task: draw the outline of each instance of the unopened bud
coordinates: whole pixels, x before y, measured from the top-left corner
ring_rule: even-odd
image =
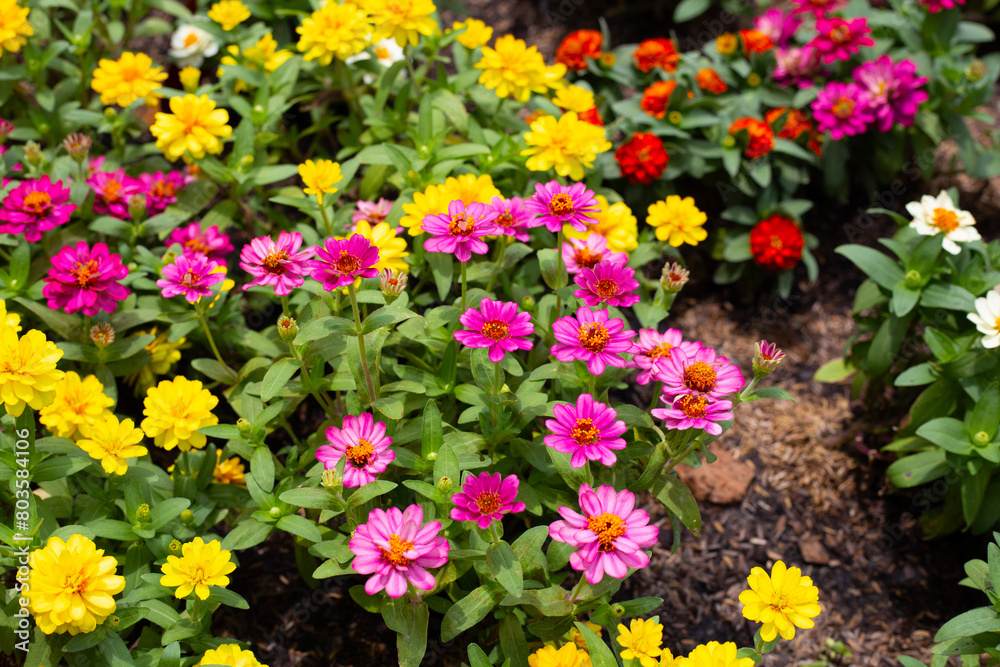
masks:
[[[144,503],[137,508],[135,515],[137,520],[141,522],[145,522],[149,520],[150,516],[150,509],[148,504]]]
[[[65,138],[62,143],[63,147],[71,158],[78,163],[82,164],[87,158],[92,144],[92,140],[88,135],[81,133],[72,133]]]
[[[147,206],[146,195],[140,193],[130,196],[128,203],[128,211],[134,222],[139,223],[144,219]]]
[[[690,276],[690,272],[678,263],[674,262],[664,266],[661,276],[661,284],[667,293],[678,293],[687,283]]]
[[[28,164],[34,167],[38,167],[44,163],[44,156],[40,146],[37,142],[29,141],[24,145],[24,158]]]
[[[0,119],[0,144],[4,143],[9,135],[15,128],[14,124],[4,119]]]
[[[115,339],[115,331],[109,322],[99,322],[91,327],[90,332],[90,339],[98,348],[102,349],[112,344]]]
[[[615,65],[616,61],[616,57],[614,53],[610,52],[603,52],[599,60],[601,64],[605,67],[609,68]]]
[[[435,452],[431,452],[426,455],[425,459],[430,462],[431,462],[435,461],[437,457],[437,453]]]
[[[734,137],[730,135],[728,135],[723,138],[722,143],[724,147],[731,148],[736,145],[736,141]]]
[[[277,328],[280,336],[284,341],[289,342],[293,341],[297,335],[299,330],[299,329],[295,320],[296,319],[283,315],[277,319]]]
[[[758,87],[761,83],[761,77],[756,73],[751,73],[747,78],[747,82],[750,87]]]
[[[777,368],[785,357],[785,353],[773,343],[762,340],[755,343],[755,352],[753,357],[752,366],[754,375],[759,378],[767,376]]]
[[[973,82],[979,81],[984,76],[988,73],[988,68],[985,62],[979,59],[974,59],[966,69],[966,76]]]
[[[187,66],[182,69],[179,74],[179,78],[183,88],[186,92],[191,93],[196,91],[200,83],[201,73],[199,69],[191,66]]]
[[[107,618],[107,624],[109,628],[113,630],[118,628],[120,624],[121,620],[117,615],[112,615]]]
[[[621,618],[625,615],[626,611],[623,605],[616,603],[611,606],[611,613],[613,617],[617,619]]]
[[[269,514],[271,517],[276,519],[280,517],[282,513],[280,507],[270,507]]]
[[[189,510],[185,509],[180,515],[181,521],[186,524],[190,524],[194,519],[193,513]]]
[[[336,470],[324,470],[322,474],[322,480],[321,482],[322,486],[332,492],[338,492],[342,487],[342,482]]]
[[[178,539],[172,540],[168,546],[169,551],[174,554],[181,551],[182,544]]]
[[[905,286],[911,289],[915,289],[921,286],[922,277],[920,272],[916,270],[910,270],[906,272],[904,279]]]
[[[115,120],[118,116],[117,111],[113,107],[107,106],[104,111],[105,118],[110,122]]]
[[[385,299],[386,304],[390,304],[396,300],[401,293],[405,290],[407,283],[407,273],[397,272],[390,268],[385,268],[379,274],[379,285]]]
[[[531,295],[527,295],[522,299],[521,306],[525,311],[533,312],[537,304],[535,299]]]
[[[254,162],[254,156],[249,154],[243,156],[238,162],[238,169],[242,172],[246,172],[253,166]]]
[[[983,431],[978,431],[973,437],[973,442],[976,446],[981,447],[985,446],[990,443],[990,438],[987,432]]]
[[[669,122],[675,125],[679,125],[683,119],[683,115],[678,111],[670,111],[667,117]]]
[[[442,476],[437,483],[437,489],[443,493],[450,493],[454,487],[454,484],[450,477],[446,476]]]
[[[239,418],[236,423],[237,428],[239,432],[242,437],[246,438],[250,436],[252,432],[252,426],[250,422],[244,418]]]

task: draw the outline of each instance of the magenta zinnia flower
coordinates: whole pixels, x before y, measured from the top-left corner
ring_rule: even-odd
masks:
[[[651,415],[664,420],[666,428],[674,430],[701,429],[711,435],[721,435],[722,428],[719,422],[733,419],[734,415],[730,411],[733,404],[727,400],[714,400],[705,395],[684,394],[672,400],[665,395],[660,398],[671,407],[651,410]]]
[[[378,224],[385,221],[393,205],[393,202],[381,197],[377,202],[362,200],[356,201],[356,210],[352,215],[352,222],[357,223],[361,221],[366,221],[373,227]]]
[[[494,520],[500,521],[504,514],[520,512],[527,506],[522,502],[515,502],[519,486],[519,478],[514,474],[503,479],[502,474],[484,472],[478,476],[468,475],[460,492],[451,495],[451,501],[455,506],[450,513],[451,519],[458,521],[475,521],[480,529],[487,529]]]
[[[576,231],[586,232],[588,221],[593,222],[592,214],[598,212],[600,208],[593,192],[583,184],[578,182],[570,186],[561,185],[558,181],[553,180],[545,184],[536,184],[534,195],[525,202],[526,209],[539,216],[535,226],[544,224],[550,232],[559,232],[565,224],[570,224]]]
[[[820,132],[828,132],[833,139],[837,140],[846,137],[864,133],[876,117],[870,106],[868,94],[855,83],[832,82],[820,91],[811,105]]]
[[[571,454],[571,465],[575,468],[582,468],[588,460],[598,461],[604,465],[611,466],[618,460],[614,451],[626,448],[626,440],[620,437],[627,429],[626,423],[617,419],[617,412],[605,404],[596,402],[590,394],[580,394],[576,404],[556,404],[553,408],[555,419],[546,420],[546,427],[553,433],[544,437],[544,443],[559,452]]]
[[[164,298],[170,298],[183,294],[188,303],[195,303],[202,297],[212,295],[210,287],[225,279],[224,271],[215,271],[217,265],[213,264],[205,255],[199,254],[182,255],[176,257],[174,263],[164,265],[162,269],[162,278],[156,282]]]
[[[537,220],[524,205],[524,200],[519,197],[511,197],[510,199],[494,196],[489,205],[497,215],[493,223],[497,234],[505,234],[513,237],[519,241],[528,241],[528,230],[538,226]]]
[[[287,295],[296,287],[303,285],[305,276],[309,273],[308,259],[313,255],[315,249],[310,247],[299,251],[303,241],[301,233],[280,231],[277,242],[268,236],[255,238],[241,250],[240,266],[254,278],[251,282],[243,286],[244,291],[255,285],[274,285],[275,294],[279,296]]]
[[[229,238],[215,225],[210,226],[207,230],[203,230],[200,222],[194,222],[184,227],[173,230],[167,241],[167,247],[175,243],[182,246],[184,255],[204,255],[211,263],[224,265],[226,261],[225,256],[235,250]]]
[[[658,377],[663,383],[662,392],[670,398],[686,394],[704,395],[717,399],[740,391],[745,383],[740,369],[725,357],[718,356],[715,350],[709,347],[701,346],[691,354],[687,354],[679,347],[672,350],[670,355],[662,365]]]
[[[509,351],[532,349],[533,343],[527,338],[535,332],[530,313],[519,311],[516,303],[496,301],[485,298],[480,302],[479,308],[470,308],[460,316],[460,321],[468,330],[455,331],[454,338],[467,347],[478,348],[489,348],[489,360],[494,363],[500,362]]]
[[[163,212],[167,206],[177,201],[177,193],[194,180],[194,178],[178,171],[158,172],[140,174],[138,178],[142,191],[146,194],[147,215],[153,216]]]
[[[574,281],[581,289],[575,290],[574,296],[582,299],[590,306],[606,305],[604,306],[629,307],[640,300],[640,296],[634,292],[639,288],[639,283],[634,277],[635,271],[624,264],[604,259],[592,268],[584,268],[575,276]]]
[[[352,563],[354,570],[360,574],[374,574],[365,584],[365,592],[369,595],[374,595],[384,589],[390,598],[399,598],[405,594],[409,583],[422,590],[434,590],[436,579],[425,568],[440,567],[447,562],[449,544],[446,538],[437,536],[442,526],[439,521],[433,521],[423,525],[423,512],[420,506],[412,504],[403,512],[393,506],[387,511],[372,509],[367,522],[357,527],[349,543],[350,550],[356,556]]]
[[[386,435],[386,426],[382,421],[375,422],[371,413],[364,413],[358,416],[345,416],[341,428],[333,427],[327,428],[325,434],[330,444],[319,447],[316,453],[316,458],[323,463],[326,470],[334,470],[341,459],[346,457],[343,483],[345,487],[355,487],[362,486],[376,480],[377,475],[385,471],[389,463],[395,459],[395,453],[390,448],[392,439]]]
[[[779,47],[787,44],[802,23],[802,19],[790,14],[786,14],[779,9],[767,9],[763,14],[756,17],[754,21],[754,28],[768,37],[775,46]]]
[[[846,0],[791,0],[796,6],[793,12],[794,14],[812,12],[817,20],[825,17],[828,13],[836,11],[848,3]]]
[[[847,60],[863,46],[869,47],[874,45],[874,41],[867,36],[871,31],[864,17],[855,18],[848,21],[837,17],[818,19],[816,23],[817,34],[808,44],[816,49],[823,61],[828,64],[840,60]]]
[[[625,264],[629,257],[624,253],[610,251],[607,246],[607,240],[603,235],[591,232],[585,240],[570,238],[563,243],[562,253],[567,272],[572,275],[578,273],[583,269],[593,268],[600,262],[606,260],[617,263]]]
[[[375,266],[379,260],[379,251],[369,240],[360,234],[354,234],[345,239],[327,239],[324,245],[316,248],[316,257],[309,261],[308,265],[313,278],[322,284],[324,290],[331,291],[353,283],[357,278],[370,278],[377,275],[378,270]]]
[[[124,220],[130,219],[131,215],[128,210],[129,201],[132,196],[141,192],[143,188],[140,181],[127,175],[124,170],[120,168],[112,172],[96,172],[87,179],[87,183],[94,192],[95,198],[93,209],[96,214],[107,215]]]
[[[633,355],[629,367],[641,369],[636,378],[636,383],[643,386],[659,379],[659,375],[664,371],[666,362],[670,359],[672,350],[678,348],[688,357],[693,356],[702,346],[701,342],[683,341],[681,330],[671,328],[660,334],[656,329],[640,329],[638,338],[632,350]]]
[[[617,579],[624,579],[629,568],[645,568],[649,563],[649,556],[642,549],[651,547],[658,542],[658,527],[648,525],[650,519],[646,511],[635,508],[635,495],[625,489],[616,493],[613,487],[604,484],[595,490],[588,484],[583,484],[579,491],[579,503],[582,513],[578,513],[567,506],[558,509],[562,518],[549,525],[549,533],[553,540],[579,547],[570,557],[570,566],[579,571],[583,571],[587,581],[592,585],[599,583],[606,573]]]
[[[486,254],[489,248],[481,237],[497,234],[494,222],[498,214],[493,208],[478,202],[472,202],[467,205],[461,200],[454,200],[449,203],[447,214],[429,215],[424,218],[422,223],[423,229],[433,237],[424,241],[424,249],[429,252],[453,253],[460,262],[468,262],[473,254]]]
[[[550,351],[559,361],[568,362],[579,360],[586,362],[588,370],[595,375],[601,375],[607,366],[625,368],[625,361],[620,354],[631,351],[634,331],[625,329],[625,322],[619,318],[610,318],[606,310],[592,310],[586,307],[580,307],[575,316],[568,316],[557,319],[552,326],[554,336],[557,342],[553,345]]]
[[[800,88],[808,88],[812,86],[815,78],[820,72],[820,64],[819,55],[815,48],[808,46],[779,48],[775,51],[776,63],[774,71],[774,81],[780,85],[787,86],[795,85]]]
[[[52,266],[44,280],[42,295],[48,300],[48,307],[53,310],[62,310],[70,314],[81,311],[92,318],[100,311],[112,313],[116,310],[117,304],[128,296],[130,291],[118,282],[128,276],[128,270],[122,263],[120,254],[110,254],[106,243],[95,243],[92,250],[85,241],[80,241],[74,246],[65,246],[51,258]]]
[[[869,101],[879,131],[888,132],[896,124],[907,127],[912,125],[920,104],[928,99],[928,92],[918,89],[927,82],[928,78],[915,76],[917,66],[912,60],[903,60],[894,64],[888,55],[882,55],[878,59],[864,63],[853,71],[853,77],[868,94]]]
[[[43,233],[66,223],[76,208],[75,204],[69,203],[70,189],[64,186],[62,181],[52,182],[47,174],[38,179],[22,181],[4,198],[0,212],[0,233],[23,234],[26,242],[33,243],[41,241]]]

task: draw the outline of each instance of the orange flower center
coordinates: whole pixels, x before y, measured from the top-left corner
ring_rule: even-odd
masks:
[[[675,404],[688,418],[703,418],[707,412],[708,399],[704,396],[684,395],[677,400]]]
[[[452,216],[449,229],[449,233],[453,236],[470,236],[475,228],[474,219],[465,213],[460,213]]]
[[[266,269],[269,273],[281,274],[285,272],[285,268],[282,263],[290,258],[285,250],[279,250],[275,249],[270,251],[261,262],[262,267]]]
[[[183,286],[187,287],[191,287],[198,283],[200,278],[196,272],[192,269],[189,269],[182,277],[180,282]]]
[[[399,536],[392,534],[389,538],[390,550],[380,547],[381,554],[383,559],[394,565],[402,567],[409,565],[410,561],[404,554],[413,547],[414,543],[402,540]]]
[[[949,233],[955,230],[959,227],[958,217],[956,212],[945,208],[936,208],[933,213],[932,224],[943,232]]]
[[[374,460],[374,448],[365,438],[360,438],[358,444],[346,448],[346,458],[357,468],[364,468],[372,464]]]
[[[340,254],[336,260],[335,267],[338,272],[347,274],[357,271],[360,267],[360,262],[358,257],[345,250],[341,250]]]
[[[507,323],[497,319],[486,321],[482,328],[482,335],[492,340],[498,341],[508,337],[509,327]]]
[[[838,44],[841,44],[847,41],[851,35],[851,29],[846,25],[838,25],[831,30],[828,36],[833,41]]]
[[[162,180],[154,183],[150,191],[150,194],[156,197],[171,197],[176,194],[176,190],[173,184]]]
[[[627,528],[627,524],[620,516],[607,512],[598,516],[588,517],[588,528],[597,535],[600,545],[599,550],[605,552],[614,550],[614,540],[625,535]]]
[[[671,354],[670,352],[675,346],[667,342],[662,342],[647,352],[647,356],[655,359],[664,357],[669,358]]]
[[[118,191],[122,188],[122,184],[114,180],[109,180],[105,186],[103,196],[107,203],[112,204],[119,202],[122,198]]]
[[[211,248],[202,239],[196,238],[189,239],[184,242],[184,247],[195,252],[206,255],[210,254]]]
[[[389,52],[387,48],[383,47],[377,47],[374,51],[376,58],[382,60],[389,58]]]
[[[836,117],[843,120],[851,117],[855,107],[855,102],[847,97],[842,97],[832,106],[831,110]]]
[[[601,352],[606,346],[610,339],[610,334],[603,324],[597,322],[593,322],[585,325],[580,328],[578,334],[580,345],[591,352]]]
[[[513,215],[509,211],[505,211],[495,220],[495,224],[502,227],[507,228],[513,227],[516,221]]]
[[[598,296],[605,298],[611,297],[617,294],[618,290],[618,282],[612,279],[604,279],[597,282],[593,289]]]
[[[501,504],[501,499],[499,494],[495,492],[483,492],[477,497],[475,501],[477,508],[481,514],[486,515],[492,514],[500,508]]]
[[[598,430],[593,424],[593,420],[588,417],[583,419],[577,419],[576,424],[572,432],[573,439],[580,445],[589,445],[597,442],[599,434]]]
[[[195,44],[198,40],[198,36],[193,33],[189,33],[184,40],[184,46],[189,47]]]
[[[592,268],[603,259],[603,253],[592,253],[589,248],[584,247],[575,249],[574,259],[576,264],[583,268]]]
[[[771,236],[769,244],[772,248],[779,250],[783,248],[783,241],[779,236],[775,235]]]
[[[79,571],[74,573],[66,575],[64,582],[63,588],[68,589],[74,593],[79,593],[83,591],[87,588],[89,581],[89,577],[87,576],[85,571]]]
[[[40,191],[32,191],[24,197],[23,204],[23,208],[30,210],[34,215],[41,215],[45,213],[51,205],[51,198],[48,193]]]
[[[93,259],[86,263],[76,262],[71,272],[75,276],[78,287],[87,287],[96,281],[96,275],[98,268],[98,261]]]
[[[574,208],[572,197],[564,193],[559,193],[552,198],[549,204],[549,207],[552,214],[559,216],[567,215],[573,212]]]
[[[715,388],[717,381],[717,373],[707,362],[700,361],[692,364],[686,367],[684,373],[684,385],[690,389],[701,392],[709,392]]]

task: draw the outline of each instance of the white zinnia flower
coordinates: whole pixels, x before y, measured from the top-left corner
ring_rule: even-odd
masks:
[[[219,43],[211,34],[202,29],[192,25],[181,25],[173,34],[171,38],[169,55],[178,60],[178,64],[183,67],[189,66],[198,67],[203,63],[204,59],[214,56],[219,50]]]
[[[967,318],[976,325],[979,332],[983,333],[982,343],[985,348],[995,348],[1000,347],[1000,293],[991,290],[985,297],[978,298],[975,302],[977,313],[969,313]]]
[[[391,38],[387,38],[377,42],[371,47],[377,62],[385,67],[389,67],[395,63],[403,60],[404,56],[403,49],[396,44],[395,40]],[[359,61],[369,60],[373,57],[369,51],[365,50],[346,59],[345,63],[349,65]],[[363,79],[366,84],[370,84],[374,82],[374,76],[368,72],[363,72]]]
[[[942,245],[943,249],[954,255],[960,254],[961,249],[956,242],[970,242],[981,238],[975,227],[975,220],[969,212],[958,209],[947,192],[943,190],[936,198],[925,194],[919,202],[911,202],[906,205],[906,210],[914,217],[909,226],[921,235],[933,236],[944,231],[945,235]]]

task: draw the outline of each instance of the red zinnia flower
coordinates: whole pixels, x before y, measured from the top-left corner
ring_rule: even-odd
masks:
[[[746,158],[753,160],[767,155],[774,147],[774,134],[769,124],[761,120],[747,117],[738,119],[730,126],[729,133],[735,135],[742,130],[747,131],[748,139],[745,151]]]
[[[701,89],[714,94],[720,94],[725,92],[728,88],[727,84],[724,82],[714,69],[710,68],[704,68],[699,70],[696,76],[696,82]]]
[[[777,122],[784,116],[784,117],[777,136],[786,139],[795,140],[803,134],[812,131],[813,126],[807,115],[800,110],[796,109],[790,109],[786,107],[780,107],[769,111],[765,115],[765,119],[768,124],[773,126]]]
[[[653,134],[641,132],[637,132],[625,143],[616,150],[615,157],[620,166],[621,172],[631,183],[649,184],[660,177],[667,166],[669,161],[669,155],[664,149],[662,140]]]
[[[779,215],[773,215],[756,224],[751,230],[749,239],[751,252],[755,263],[764,268],[773,271],[787,270],[792,268],[801,260],[804,243],[804,238],[797,224],[792,220]]]
[[[757,30],[740,30],[739,32],[745,55],[756,54],[763,53],[773,48],[773,43],[769,37],[763,33]]]
[[[670,97],[676,87],[676,82],[672,80],[667,81],[659,81],[653,84],[644,91],[640,106],[648,114],[659,119],[665,118]]]
[[[649,72],[657,67],[661,67],[668,72],[675,72],[680,55],[671,40],[661,37],[645,40],[639,44],[633,55],[637,68],[644,72]]]
[[[567,35],[558,47],[556,54],[556,62],[564,64],[569,70],[578,71],[586,69],[587,65],[586,58],[596,59],[601,57],[602,53],[603,38],[600,32],[595,30],[577,30]]]

